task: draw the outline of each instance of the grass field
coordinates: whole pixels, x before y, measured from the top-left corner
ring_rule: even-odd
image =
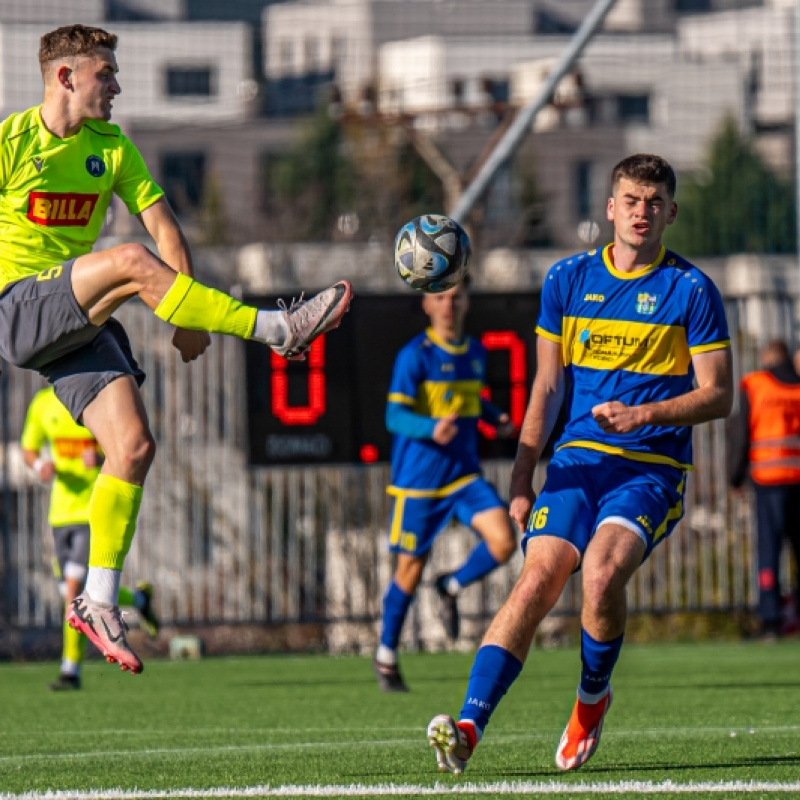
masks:
[[[83,692],[54,694],[44,689],[57,672],[57,664],[0,665],[0,796],[87,798],[297,796],[406,796],[509,797],[532,793],[552,796],[787,797],[800,798],[800,641],[773,644],[628,645],[615,672],[615,698],[597,755],[580,771],[564,775],[553,766],[554,751],[572,704],[580,661],[575,648],[533,652],[523,673],[497,711],[464,776],[438,774],[424,731],[435,712],[458,713],[471,661],[471,654],[407,654],[401,663],[412,690],[408,695],[383,695],[377,690],[368,659],[355,657],[287,656],[208,659],[200,662],[149,662],[142,677],[123,675],[115,668],[93,660],[85,670]]]

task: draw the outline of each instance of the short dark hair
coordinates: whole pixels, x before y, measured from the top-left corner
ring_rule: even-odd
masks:
[[[635,154],[625,158],[616,165],[612,172],[612,188],[616,189],[621,179],[625,178],[637,183],[654,184],[664,184],[670,196],[675,197],[677,182],[674,170],[666,160],[659,156],[651,154]]]
[[[42,36],[40,40],[39,61],[43,71],[47,64],[56,59],[93,54],[99,48],[106,48],[114,52],[117,44],[117,36],[99,28],[87,26],[80,24],[74,24],[67,26],[60,27]]]

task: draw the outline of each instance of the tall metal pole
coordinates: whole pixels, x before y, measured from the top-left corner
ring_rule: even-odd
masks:
[[[549,101],[561,79],[568,73],[595,32],[599,28],[607,14],[615,4],[617,0],[598,0],[595,4],[574,35],[569,45],[548,76],[538,97],[522,110],[479,171],[472,182],[465,190],[455,207],[449,212],[449,216],[457,221],[462,222],[472,209],[500,167],[515,151],[527,133],[536,115]]]
[[[796,232],[797,262],[797,282],[795,298],[795,309],[800,308],[800,0],[795,0],[793,16],[793,33],[794,123],[795,167]]]

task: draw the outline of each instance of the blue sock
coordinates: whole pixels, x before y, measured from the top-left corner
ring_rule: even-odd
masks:
[[[500,564],[491,554],[485,541],[481,541],[470,553],[465,563],[452,575],[461,587],[467,586],[488,574]]]
[[[396,650],[399,642],[402,628],[413,597],[405,593],[393,580],[386,591],[383,600],[382,626],[380,640],[380,644],[392,650]]]
[[[460,720],[472,720],[481,735],[497,705],[522,670],[522,663],[510,652],[496,645],[485,645],[480,648],[476,655],[470,675],[465,700],[460,713]]]
[[[579,697],[584,702],[597,702],[598,696],[604,694],[610,682],[611,674],[619,656],[623,642],[624,634],[609,642],[600,642],[592,638],[583,628],[581,634],[581,651],[582,669],[579,690]]]

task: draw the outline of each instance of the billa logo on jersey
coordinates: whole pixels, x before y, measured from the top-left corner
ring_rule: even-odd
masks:
[[[98,199],[99,194],[92,194],[61,192],[30,192],[27,218],[39,225],[52,226],[77,226],[84,227],[88,225]]]
[[[82,457],[83,453],[88,450],[97,451],[97,444],[95,440],[90,438],[86,439],[60,438],[53,439],[53,448],[55,452],[59,457],[67,459],[76,459]]]

